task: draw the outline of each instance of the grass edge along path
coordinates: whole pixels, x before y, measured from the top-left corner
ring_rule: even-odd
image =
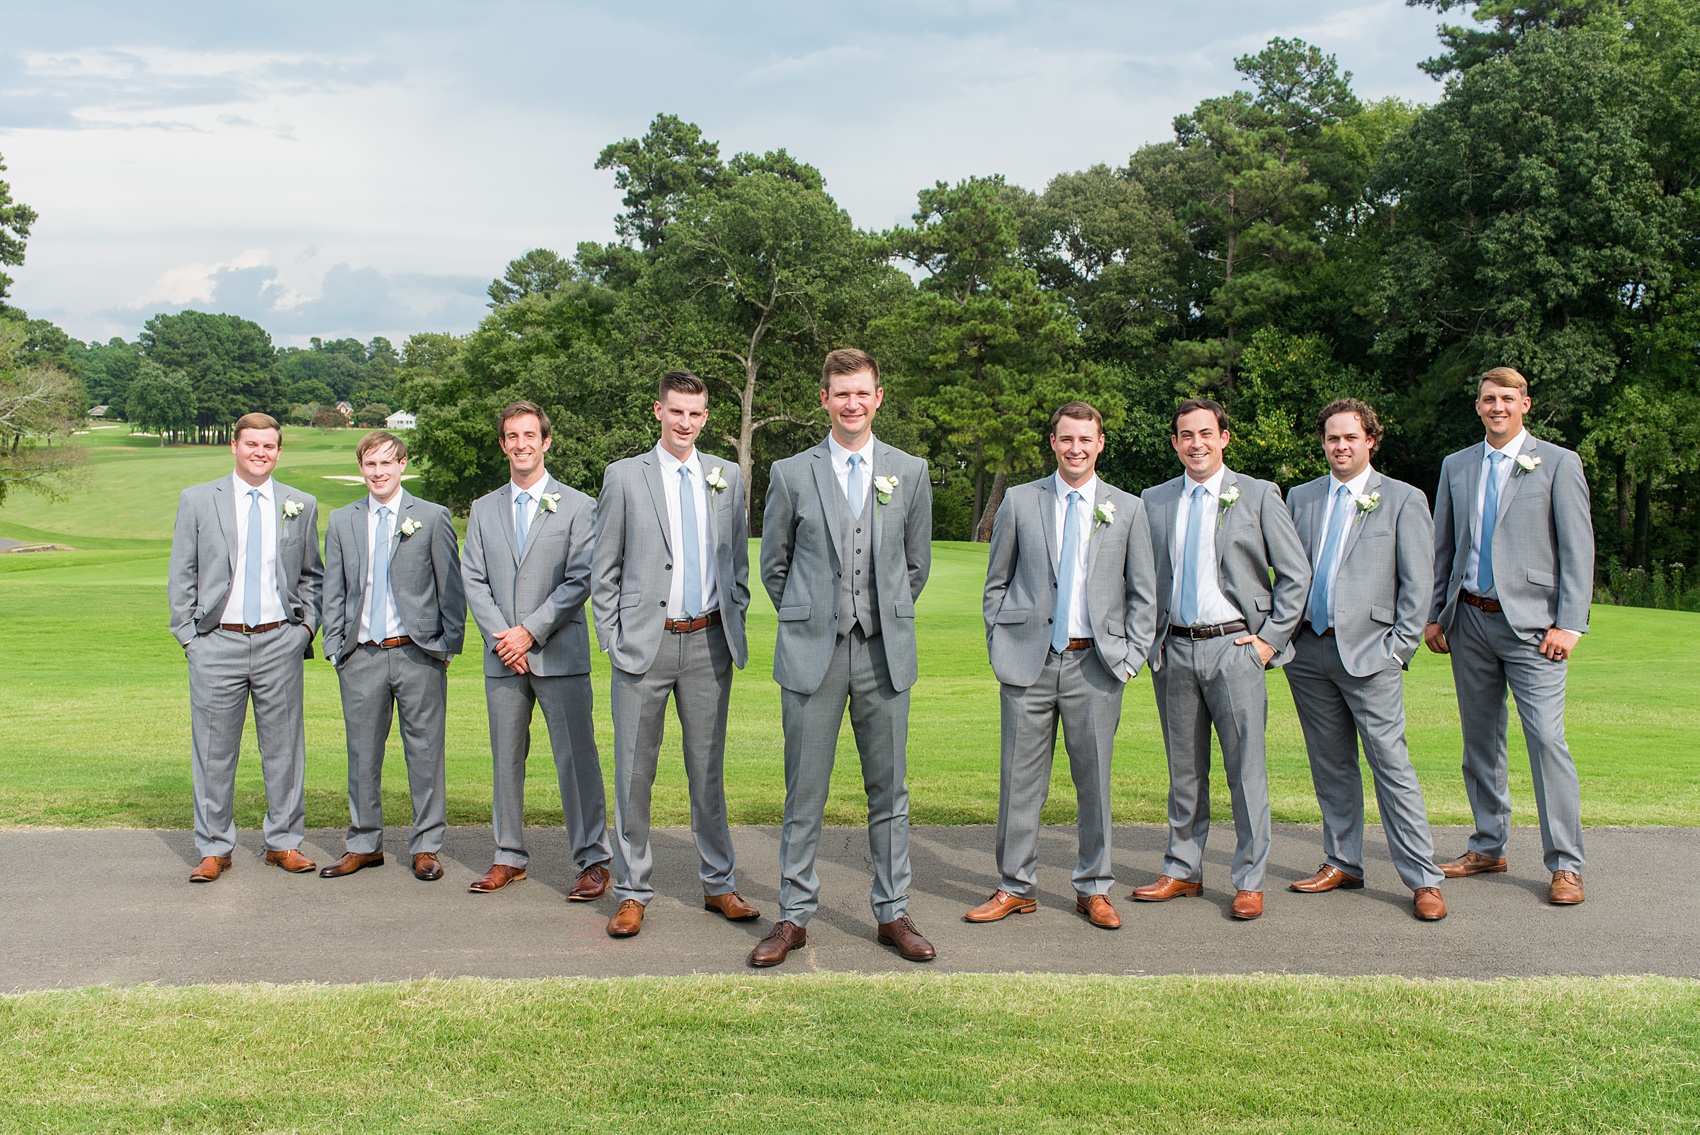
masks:
[[[1653,978],[1420,981],[1400,978],[991,976],[918,974],[535,981],[433,980],[362,986],[109,987],[0,996],[0,1127],[6,1130],[337,1131],[374,1129],[484,1132],[608,1129],[640,1118],[646,1130],[753,1129],[835,1133],[896,1127],[958,1131],[1617,1131],[1692,1130],[1700,1121],[1700,982]]]

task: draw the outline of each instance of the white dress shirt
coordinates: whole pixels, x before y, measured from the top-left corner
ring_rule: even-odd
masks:
[[[835,475],[841,491],[847,500],[850,469],[849,457],[853,451],[862,456],[863,498],[863,509],[871,494],[874,475],[873,463],[874,451],[874,439],[870,432],[862,449],[854,451],[844,448],[830,433],[828,439],[829,451]]]
[[[1489,479],[1493,466],[1491,455],[1496,452],[1504,454],[1506,459],[1498,463],[1498,499],[1503,502],[1506,487],[1515,468],[1515,462],[1529,436],[1526,430],[1521,430],[1503,449],[1495,450],[1485,440],[1482,444],[1480,475],[1471,529],[1471,544],[1466,560],[1463,589],[1481,595],[1478,579],[1479,556],[1482,526],[1482,514]]]
[[[718,592],[709,522],[709,494],[699,455],[695,448],[684,462],[679,461],[658,444],[655,451],[660,459],[661,479],[668,511],[669,545],[674,551],[675,560],[668,599],[667,618],[680,620],[685,613],[679,469],[684,468],[693,486],[697,521],[698,562],[701,570],[701,592],[697,609],[699,616],[718,609]]]
[[[1219,499],[1227,469],[1222,465],[1203,485],[1205,493],[1202,503],[1209,513],[1202,527],[1202,537],[1197,555],[1203,577],[1198,596],[1199,623],[1206,625],[1240,621],[1245,617],[1220,590],[1214,537],[1222,520]],[[1184,545],[1188,534],[1191,509],[1191,495],[1198,482],[1187,474],[1182,480],[1182,490],[1171,539],[1172,596],[1178,600],[1184,587],[1192,586],[1193,581],[1184,579]],[[1171,617],[1179,624],[1179,602],[1172,604]]]
[[[1316,563],[1313,567],[1313,573],[1327,578],[1327,595],[1329,600],[1328,625],[1334,626],[1334,578],[1343,559],[1351,524],[1355,522],[1355,517],[1348,517],[1347,524],[1328,564]],[[1326,549],[1327,535],[1333,522],[1335,505],[1341,483],[1336,476],[1331,475],[1327,488],[1325,509],[1318,535],[1316,555],[1320,557]],[[1358,511],[1354,498],[1362,496],[1373,469],[1366,465],[1365,469],[1344,484],[1349,493],[1344,505],[1354,512]]]
[[[250,485],[233,472],[231,476],[234,490],[235,520],[235,550],[232,585],[220,621],[227,624],[243,624],[248,542],[248,521],[251,504],[249,492],[257,488],[260,493],[261,535],[261,554],[260,576],[261,583],[260,624],[284,621],[286,616],[276,582],[279,511],[276,500],[275,481],[269,477],[260,487]]]
[[[398,491],[386,505],[369,494],[367,528],[368,550],[367,570],[363,590],[363,601],[358,627],[357,643],[377,641],[370,632],[376,561],[380,554],[392,559],[397,539],[395,533],[405,492]],[[384,596],[386,638],[400,637],[408,632],[402,627],[394,599],[393,579]],[[381,531],[377,510],[382,507],[388,508],[390,513]]]
[[[1075,491],[1081,494],[1079,502],[1074,506],[1077,512],[1076,521],[1078,535],[1069,612],[1068,638],[1092,638],[1094,633],[1090,623],[1087,597],[1089,540],[1094,530],[1093,508],[1098,490],[1098,480],[1095,475],[1077,489],[1069,487],[1059,473],[1054,473],[1053,484],[1058,502],[1053,533],[1060,558],[1063,547],[1063,538],[1068,510],[1068,494]],[[1058,579],[1062,577],[1062,564],[1058,563]]]

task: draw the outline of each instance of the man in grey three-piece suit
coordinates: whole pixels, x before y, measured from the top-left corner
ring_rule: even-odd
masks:
[[[1324,861],[1314,876],[1288,885],[1290,890],[1308,894],[1363,887],[1364,799],[1358,761],[1359,738],[1373,775],[1378,807],[1396,870],[1413,893],[1414,914],[1423,921],[1437,921],[1446,915],[1422,793],[1406,745],[1402,671],[1419,647],[1431,589],[1433,525],[1421,490],[1378,473],[1369,462],[1384,433],[1374,409],[1350,397],[1329,403],[1318,416],[1318,430],[1331,472],[1292,490],[1288,504],[1313,570],[1305,619],[1294,640],[1295,656],[1284,669],[1304,736],[1323,823]]]
[[[906,745],[910,689],[918,677],[914,605],[931,571],[931,489],[926,461],[874,440],[871,423],[883,397],[876,361],[857,349],[831,351],[823,367],[822,403],[832,422],[827,441],[772,467],[763,523],[761,570],[763,584],[779,612],[773,675],[781,688],[785,754],[786,796],[780,851],[780,918],[749,958],[754,966],[776,965],[806,940],[806,927],[818,907],[819,883],[815,863],[838,736],[848,702],[868,798],[869,845],[874,874],[871,899],[879,940],[910,961],[929,961],[935,952],[907,914],[910,877]]]
[[[1184,475],[1143,493],[1158,570],[1157,632],[1151,655],[1153,683],[1169,761],[1169,842],[1161,877],[1131,895],[1140,902],[1202,894],[1203,855],[1210,824],[1209,779],[1211,726],[1220,740],[1237,833],[1231,878],[1237,892],[1230,909],[1234,919],[1255,919],[1263,913],[1262,893],[1272,833],[1265,756],[1267,709],[1266,667],[1287,664],[1310,580],[1309,564],[1277,485],[1227,470],[1222,456],[1230,438],[1224,408],[1209,399],[1189,399],[1179,404],[1172,420],[1172,444],[1186,469]]]
[[[412,497],[401,486],[407,463],[405,442],[386,431],[373,431],[361,439],[355,454],[369,495],[332,512],[326,534],[323,647],[338,676],[347,736],[350,821],[343,856],[319,874],[337,878],[384,862],[381,772],[393,716],[399,716],[413,812],[409,849],[414,876],[428,882],[443,877],[439,856],[446,831],[445,749],[447,665],[464,644],[466,605],[455,531],[447,508]]]
[[[1049,441],[1058,463],[1055,475],[1010,489],[997,511],[990,543],[983,607],[991,665],[1000,683],[1001,726],[1000,791],[996,846],[1001,885],[989,899],[964,915],[969,922],[989,922],[1036,910],[1037,837],[1049,784],[1060,721],[1077,795],[1078,860],[1073,876],[1077,910],[1096,926],[1113,930],[1122,924],[1107,895],[1112,886],[1110,776],[1115,734],[1120,720],[1125,682],[1135,676],[1149,654],[1156,627],[1156,574],[1148,522],[1141,500],[1098,479],[1095,464],[1105,442],[1101,413],[1085,402],[1069,402],[1053,413]]]
[[[568,900],[589,901],[604,894],[610,881],[604,791],[593,728],[589,641],[584,606],[590,591],[594,501],[548,476],[544,461],[551,442],[549,416],[535,403],[519,400],[497,415],[499,441],[510,466],[510,482],[473,502],[461,567],[468,603],[485,643],[484,674],[493,759],[493,830],[496,846],[493,867],[469,888],[487,894],[525,877],[529,857],[524,841],[524,784],[533,706],[540,704],[549,733],[573,859],[580,873]]]
[[[1586,479],[1577,453],[1529,436],[1522,423],[1531,405],[1526,377],[1510,367],[1487,370],[1478,383],[1476,409],[1487,433],[1484,441],[1445,458],[1436,497],[1434,579],[1425,641],[1436,653],[1450,653],[1463,733],[1463,775],[1476,826],[1464,854],[1440,866],[1448,877],[1503,872],[1511,811],[1508,777],[1506,686],[1515,698],[1529,753],[1546,869],[1553,873],[1547,898],[1555,905],[1581,904],[1584,857],[1578,776],[1565,739],[1563,720],[1567,661],[1588,624],[1594,569],[1594,539]]]
[[[304,839],[304,738],[302,665],[319,621],[321,574],[314,498],[271,478],[281,450],[281,428],[271,416],[253,412],[235,422],[232,445],[236,468],[231,476],[182,491],[175,524],[168,579],[170,630],[187,654],[190,687],[194,831],[201,859],[189,879],[209,883],[230,867],[236,836],[234,801],[236,766],[248,704],[252,701],[267,803],[263,832],[266,862],[300,874],[316,865],[298,850]]]
[[[725,735],[733,672],[748,660],[744,617],[749,604],[746,496],[739,466],[701,453],[695,442],[707,419],[707,389],[698,376],[680,369],[662,377],[654,410],[663,432],[656,448],[608,466],[596,510],[591,599],[599,642],[612,659],[610,698],[615,740],[614,889],[621,903],[606,927],[610,937],[625,938],[637,934],[654,891],[651,881],[650,807],[669,695],[679,718],[705,908],[737,921],[756,918],[760,912],[739,897],[724,794]]]

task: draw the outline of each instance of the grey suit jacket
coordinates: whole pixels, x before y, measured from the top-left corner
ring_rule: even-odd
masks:
[[[1053,476],[1009,489],[996,515],[990,544],[983,607],[991,665],[1000,683],[1026,687],[1038,680],[1050,648],[1057,598],[1060,549],[1055,528],[1060,503]],[[1091,509],[1110,501],[1115,511],[1108,525],[1093,519],[1087,545],[1086,599],[1096,652],[1107,670],[1122,680],[1145,664],[1156,630],[1156,569],[1145,509],[1140,499],[1100,480]]]
[[[595,514],[591,601],[599,644],[623,672],[641,675],[649,670],[658,654],[674,572],[680,570],[673,550],[659,456],[652,450],[608,465]],[[718,469],[728,488],[710,493],[708,538],[713,557],[722,625],[735,666],[742,668],[748,660],[745,619],[749,603],[746,492],[738,465],[699,451],[698,457],[705,476]]]
[[[841,494],[833,471],[829,447],[825,442],[773,465],[764,515],[761,549],[761,579],[779,614],[773,677],[783,688],[809,695],[819,688],[835,650],[843,533],[838,529],[830,494]],[[872,550],[884,650],[894,689],[910,688],[919,677],[913,607],[929,576],[931,559],[932,496],[927,462],[874,439],[873,475],[898,477],[897,490],[885,505],[870,488],[869,505],[875,512]]]
[[[586,674],[590,671],[589,635],[583,606],[589,595],[595,506],[593,499],[546,476],[536,495],[560,494],[555,512],[539,506],[529,528],[523,557],[518,554],[514,529],[511,481],[472,503],[461,566],[467,602],[485,642],[484,673],[499,678],[513,673],[494,653],[494,641],[504,630],[523,625],[537,642],[526,656],[532,673],[540,677]]]
[[[1521,452],[1540,461],[1532,471],[1514,468],[1501,496],[1493,541],[1495,590],[1509,624],[1519,636],[1538,643],[1548,629],[1555,627],[1583,633],[1587,632],[1594,573],[1594,543],[1588,487],[1578,454],[1532,436]],[[1444,459],[1435,503],[1435,551],[1432,595],[1428,620],[1449,633],[1455,619],[1476,517],[1482,450],[1479,442]]]
[[[389,543],[391,588],[402,626],[397,633],[405,633],[421,650],[445,662],[463,649],[467,607],[455,531],[447,508],[421,500],[403,490],[396,502],[396,534]],[[325,544],[324,620],[322,642],[325,654],[341,665],[355,645],[369,571],[367,534],[370,497],[366,496],[332,512],[328,522]],[[403,536],[401,527],[410,519],[425,527]]]
[[[168,597],[171,633],[184,647],[199,634],[211,633],[220,623],[233,581],[237,526],[232,482],[229,476],[182,491],[175,523],[168,578]],[[309,629],[306,657],[312,656],[311,639],[320,622],[320,593],[323,574],[316,525],[316,499],[274,479],[274,499],[278,512],[277,581],[287,621]],[[294,500],[304,507],[292,518],[285,517],[285,505]]]
[[[1291,642],[1303,613],[1310,581],[1310,564],[1276,484],[1227,471],[1222,485],[1224,492],[1237,484],[1241,495],[1233,505],[1219,509],[1214,536],[1219,585],[1223,593],[1243,614],[1249,629],[1277,652],[1268,665],[1279,668],[1292,658]],[[1160,669],[1170,626],[1175,623],[1172,535],[1178,506],[1187,478],[1183,475],[1142,493],[1150,525],[1158,579],[1157,634],[1151,650],[1151,668]]]
[[[1371,470],[1363,495],[1381,494],[1375,509],[1364,513],[1353,503],[1333,592],[1336,645],[1347,673],[1359,677],[1406,666],[1420,645],[1429,602],[1433,551],[1433,526],[1425,496],[1414,487]],[[1292,489],[1288,505],[1313,570],[1326,538],[1324,523],[1329,495],[1334,492],[1334,477],[1326,475]]]

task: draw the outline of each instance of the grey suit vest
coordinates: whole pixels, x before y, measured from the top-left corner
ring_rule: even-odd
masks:
[[[870,489],[861,517],[855,518],[842,491],[832,494],[845,557],[837,607],[837,635],[848,635],[859,623],[865,637],[876,637],[880,632],[872,543],[878,495]]]

